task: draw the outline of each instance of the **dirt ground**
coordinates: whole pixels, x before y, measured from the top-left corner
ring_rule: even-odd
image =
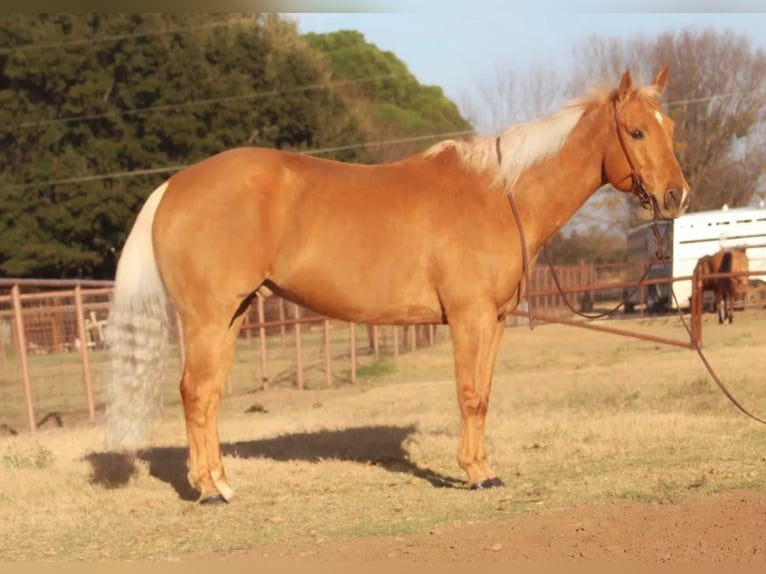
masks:
[[[521,516],[456,528],[439,528],[427,533],[404,537],[376,537],[300,546],[272,546],[256,547],[244,554],[228,557],[234,560],[259,561],[400,561],[408,562],[489,561],[555,561],[698,562],[739,562],[766,561],[766,491],[745,491],[704,497],[689,497],[665,504],[633,503],[579,506],[573,510]]]

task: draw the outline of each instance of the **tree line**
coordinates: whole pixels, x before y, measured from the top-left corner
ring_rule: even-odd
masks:
[[[234,146],[251,145],[314,153],[342,161],[374,162],[411,152],[411,148],[371,146],[372,141],[472,129],[438,87],[421,86],[397,58],[366,43],[359,33],[300,36],[295,23],[280,15],[128,14],[19,14],[0,17],[0,125],[0,275],[15,277],[81,277],[112,278],[119,252],[136,215],[149,193],[176,170]],[[421,149],[434,141],[418,142]]]

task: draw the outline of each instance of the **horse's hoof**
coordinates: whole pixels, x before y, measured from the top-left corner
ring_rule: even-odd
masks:
[[[199,504],[204,505],[215,505],[226,504],[229,502],[220,494],[216,494],[200,499]]]
[[[472,490],[484,490],[492,488],[501,487],[505,486],[502,480],[498,477],[494,477],[489,479],[486,479],[478,483],[473,484],[470,488]]]

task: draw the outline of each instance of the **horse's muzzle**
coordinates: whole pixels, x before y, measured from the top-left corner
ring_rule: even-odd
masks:
[[[689,206],[689,195],[685,189],[681,190],[674,188],[670,188],[665,192],[664,199],[664,207],[666,211],[675,215],[675,216],[683,214]]]

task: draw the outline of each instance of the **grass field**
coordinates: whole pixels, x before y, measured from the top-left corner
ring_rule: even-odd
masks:
[[[678,497],[766,486],[766,458],[763,451],[765,428],[736,411],[714,385],[694,352],[570,327],[551,325],[508,329],[499,354],[487,431],[490,460],[508,487],[484,492],[465,491],[456,461],[459,426],[449,342],[360,368],[358,385],[339,379],[332,390],[315,384],[302,393],[288,386],[239,394],[225,399],[220,424],[227,471],[238,496],[227,507],[211,508],[196,506],[185,480],[185,433],[179,404],[167,404],[153,445],[134,460],[104,450],[102,421],[0,438],[0,560],[171,560],[199,552],[233,556],[255,544],[328,541],[366,535],[401,535],[447,525],[473,523],[521,513],[541,513],[585,503],[625,500],[666,501]],[[756,414],[766,415],[765,369],[766,313],[738,313],[734,324],[719,326],[707,315],[703,332],[707,356],[736,397]],[[686,334],[675,318],[622,321],[619,326],[684,340]],[[238,368],[258,370],[241,357]]]

